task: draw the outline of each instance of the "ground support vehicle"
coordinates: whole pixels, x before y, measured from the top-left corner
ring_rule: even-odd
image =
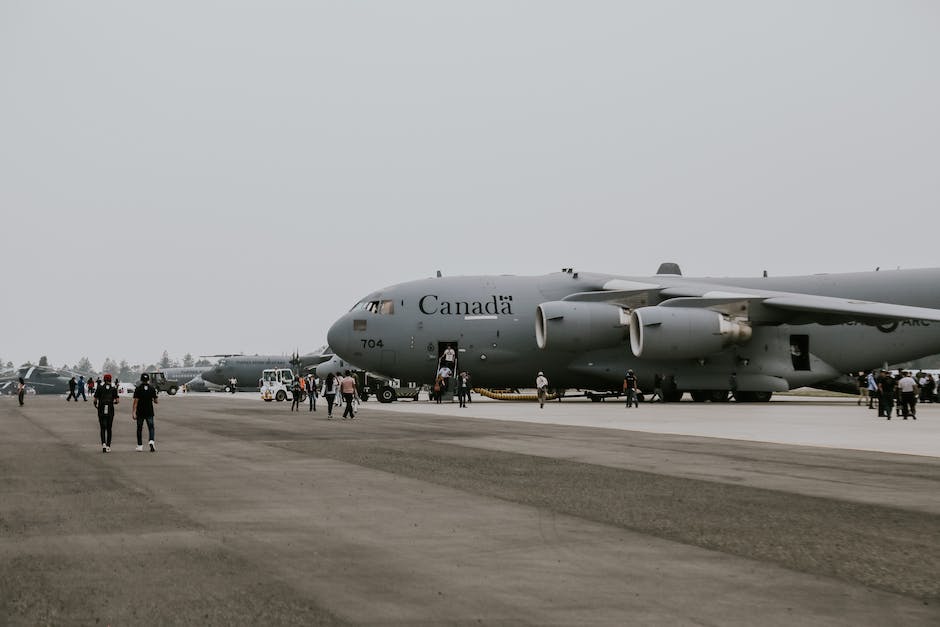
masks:
[[[287,368],[263,369],[260,384],[261,398],[267,402],[273,401],[282,402],[292,396],[292,389],[295,378],[294,372]],[[306,394],[302,392],[301,399],[302,403],[306,398]]]
[[[164,392],[171,396],[176,394],[179,389],[179,382],[174,379],[168,379],[163,372],[157,371],[147,373],[150,378],[150,382],[158,392]]]

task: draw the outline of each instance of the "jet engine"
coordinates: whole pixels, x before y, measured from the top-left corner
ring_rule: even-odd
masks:
[[[627,340],[626,329],[630,321],[628,312],[619,306],[605,303],[570,301],[553,301],[540,304],[537,308],[536,317],[536,340],[540,349],[567,351],[583,351],[615,346]]]
[[[631,315],[630,332],[631,348],[635,357],[650,359],[669,359],[700,358],[720,351],[731,344],[742,344],[750,339],[752,330],[746,322],[733,320],[722,314],[708,309],[652,306],[635,309]]]

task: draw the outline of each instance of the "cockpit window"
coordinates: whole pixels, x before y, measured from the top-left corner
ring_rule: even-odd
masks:
[[[353,307],[352,311],[362,310],[375,315],[394,315],[394,301],[390,300],[372,300],[370,301],[362,301]]]

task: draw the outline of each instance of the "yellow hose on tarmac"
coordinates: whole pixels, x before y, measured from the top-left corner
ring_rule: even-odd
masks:
[[[538,401],[538,396],[535,394],[524,394],[503,392],[499,392],[483,388],[474,388],[474,392],[486,397],[497,400],[520,401]],[[558,398],[557,393],[551,393],[546,396],[546,400],[554,400]]]

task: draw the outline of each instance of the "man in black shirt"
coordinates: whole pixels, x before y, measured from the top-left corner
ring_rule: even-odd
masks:
[[[624,379],[623,390],[626,396],[626,407],[629,408],[632,404],[636,407],[638,407],[638,398],[637,393],[638,385],[636,376],[633,370],[631,369],[627,371]]]
[[[896,382],[889,372],[883,370],[879,383],[879,417],[885,417],[890,421],[894,403],[896,386]]]
[[[112,383],[112,374],[105,374],[103,383],[95,387],[93,404],[97,409],[99,420],[102,448],[102,452],[106,453],[110,451],[114,413],[114,405],[119,402],[119,398],[117,389]]]
[[[156,390],[149,382],[149,377],[148,373],[142,373],[140,383],[136,388],[133,397],[132,417],[137,421],[137,451],[142,451],[142,428],[145,420],[147,424],[149,436],[149,447],[151,452],[155,452],[154,429],[154,405],[158,403]]]

